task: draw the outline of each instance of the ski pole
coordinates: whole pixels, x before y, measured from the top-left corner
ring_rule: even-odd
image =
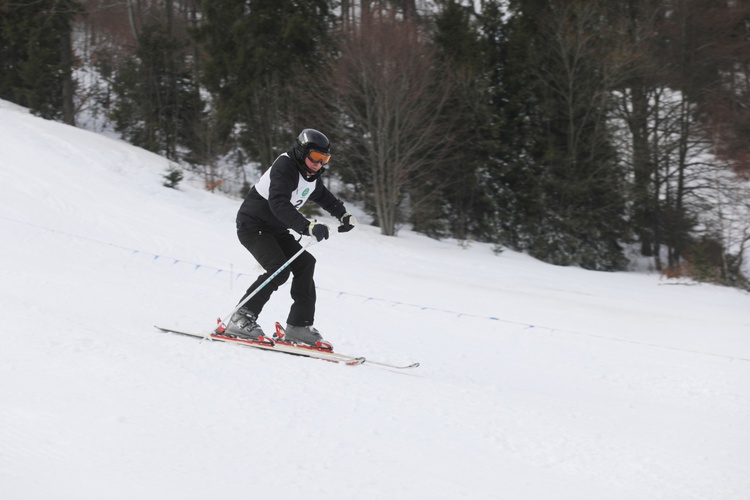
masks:
[[[244,305],[283,271],[298,257],[311,246],[318,241],[313,237],[306,245],[299,250],[276,271],[270,276],[251,293],[238,304],[227,317],[231,320],[232,316]],[[217,332],[222,333],[226,330],[226,326],[221,318],[218,321],[218,325],[216,329],[206,335],[206,339],[212,333]]]

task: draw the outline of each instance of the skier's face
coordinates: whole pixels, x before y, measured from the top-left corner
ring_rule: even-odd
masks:
[[[305,163],[308,168],[313,172],[317,172],[323,165],[322,161],[317,162],[313,162],[309,157],[305,157]]]

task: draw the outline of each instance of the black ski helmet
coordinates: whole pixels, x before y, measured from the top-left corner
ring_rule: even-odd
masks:
[[[303,130],[296,139],[294,148],[298,161],[302,162],[312,149],[323,153],[330,154],[330,141],[324,134],[317,130],[308,128]]]

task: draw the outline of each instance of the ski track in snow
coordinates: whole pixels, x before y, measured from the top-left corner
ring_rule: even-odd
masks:
[[[0,354],[0,497],[17,500],[59,498],[224,498],[645,499],[748,500],[750,494],[750,295],[710,285],[668,286],[656,276],[633,273],[600,273],[550,266],[511,251],[494,256],[489,245],[475,244],[465,249],[404,231],[396,239],[379,236],[377,229],[365,225],[310,248],[317,259],[318,308],[316,325],[340,352],[395,363],[421,362],[419,369],[400,371],[371,366],[351,367],[157,332],[154,324],[201,331],[211,329],[216,316],[227,314],[256,276],[258,267],[235,239],[233,219],[240,202],[185,185],[178,191],[163,188],[167,160],[115,140],[34,117],[0,100],[0,218],[1,244],[0,307],[5,326]],[[260,317],[265,328],[285,319],[290,302],[287,283],[274,296]]]

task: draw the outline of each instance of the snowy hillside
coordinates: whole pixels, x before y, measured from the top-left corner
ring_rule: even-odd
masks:
[[[600,499],[750,500],[750,296],[737,290],[704,285],[672,285],[655,275],[593,272],[550,266],[511,251],[495,256],[487,244],[467,248],[405,232],[396,238],[384,237],[368,225],[310,247],[317,259],[318,327],[340,352],[395,363],[421,362],[416,370],[399,371],[367,365],[351,367],[157,332],[154,323],[200,331],[210,329],[216,317],[228,313],[258,273],[257,265],[236,240],[233,220],[240,202],[186,186],[179,191],[162,187],[165,159],[99,135],[37,118],[0,100],[0,311],[3,323],[0,356],[0,498],[16,500],[67,499],[415,499]],[[290,301],[288,284],[275,295],[260,318],[265,329],[285,318]]]

